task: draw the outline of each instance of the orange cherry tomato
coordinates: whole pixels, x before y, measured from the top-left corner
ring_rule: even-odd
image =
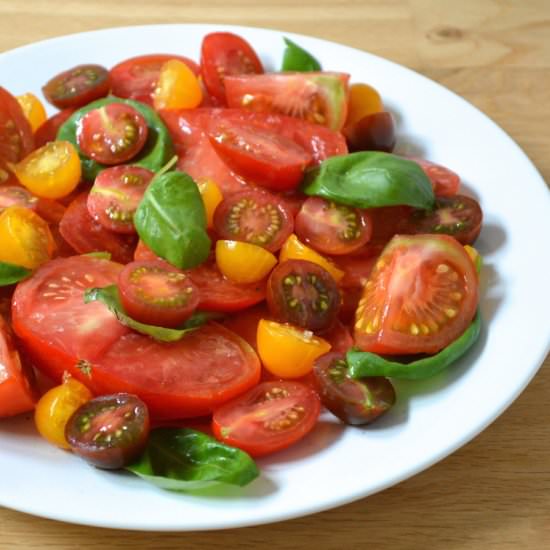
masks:
[[[291,325],[279,323],[263,319],[258,323],[257,336],[258,353],[265,368],[276,376],[283,378],[299,378],[312,371],[314,360],[331,350],[331,344],[307,330],[302,330]]]
[[[71,193],[79,183],[81,175],[81,164],[77,150],[71,143],[64,141],[54,141],[47,144],[33,152],[14,166],[14,172],[21,183],[37,196],[52,199],[61,198]]]
[[[69,447],[65,437],[65,427],[69,419],[78,408],[90,400],[93,396],[89,389],[74,378],[68,377],[62,384],[51,389],[42,396],[36,405],[34,418],[36,426],[41,436],[51,443],[59,447],[68,449]]]
[[[207,228],[213,228],[213,221],[214,213],[217,207],[223,201],[223,195],[218,185],[213,180],[207,179],[197,183],[205,207],[207,218]]]
[[[16,98],[22,109],[24,114],[31,126],[33,133],[47,120],[47,113],[41,101],[32,93],[26,93],[16,97]]]
[[[199,106],[202,101],[202,88],[197,78],[191,69],[184,63],[176,59],[171,59],[163,64],[159,76],[157,86],[153,93],[153,102],[155,109],[191,109]]]
[[[222,274],[234,282],[243,284],[256,282],[265,278],[277,263],[276,257],[270,252],[259,246],[252,244],[238,241],[226,240],[218,240],[216,244],[216,263]]]
[[[381,97],[377,90],[368,84],[361,83],[357,83],[350,86],[348,112],[345,126],[351,125],[359,121],[365,116],[384,111],[384,108]]]
[[[51,259],[55,250],[55,243],[47,223],[38,215],[29,209],[18,206],[12,206],[5,209],[0,216],[0,261],[6,262],[32,269],[37,267]]]
[[[332,262],[301,242],[293,233],[288,238],[284,244],[280,252],[279,261],[282,262],[289,260],[306,260],[319,265],[329,272],[336,282],[340,281],[344,275],[344,272],[336,267]]]

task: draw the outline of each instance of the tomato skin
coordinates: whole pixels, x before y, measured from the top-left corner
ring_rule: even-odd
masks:
[[[416,157],[409,157],[409,159],[419,164],[431,181],[434,193],[438,197],[451,197],[458,193],[461,182],[460,176],[448,168],[446,167],[430,161]]]
[[[222,321],[223,326],[235,333],[248,342],[249,345],[257,352],[257,331],[260,320],[270,318],[270,314],[265,303],[265,301],[254,306],[238,312],[228,317]]]
[[[121,235],[108,230],[90,216],[87,205],[88,199],[88,193],[81,193],[68,207],[59,225],[60,232],[62,236],[72,248],[80,254],[105,251],[111,253],[113,260],[125,264],[132,260],[137,239],[130,235]]]
[[[153,100],[152,96],[158,81],[161,69],[164,63],[173,59],[176,59],[184,63],[192,70],[195,75],[199,75],[199,68],[195,62],[185,57],[171,54],[153,54],[149,55],[137,56],[124,60],[110,69],[111,89],[112,94],[118,97],[140,101],[153,107]]]
[[[42,88],[43,93],[48,102],[60,109],[81,107],[96,99],[106,96],[109,92],[111,83],[110,82],[109,72],[102,65],[87,64],[89,65],[79,65],[72,68],[57,75],[48,81]]]
[[[364,287],[364,292],[357,309],[354,335],[356,344],[361,350],[382,354],[392,354],[437,353],[463,333],[474,317],[478,303],[478,279],[475,267],[469,255],[454,238],[444,235],[418,235],[410,236],[398,235],[391,240],[377,261]]]
[[[346,138],[350,151],[381,151],[391,153],[394,149],[396,144],[395,125],[393,117],[390,112],[380,112],[368,115],[351,125],[344,128],[343,132]]]
[[[226,76],[241,74],[263,74],[263,65],[250,44],[241,37],[232,33],[218,32],[205,35],[201,47],[201,71],[204,84],[209,94],[218,100],[223,105],[226,101],[224,80]]]
[[[0,214],[7,208],[11,206],[17,206],[30,209],[36,211],[38,204],[38,198],[32,195],[29,191],[22,187],[14,185],[9,185],[5,186],[0,186]]]
[[[156,110],[169,109],[194,108],[199,106],[202,101],[202,88],[198,79],[191,69],[184,63],[178,60],[173,59],[164,63],[161,68],[156,88],[153,93],[153,103]]]
[[[246,284],[259,282],[265,278],[277,263],[277,259],[273,254],[261,247],[247,243],[236,241],[220,240],[217,241],[215,250],[217,266],[224,276],[237,283]]]
[[[212,426],[215,437],[226,444],[240,448],[255,457],[263,456],[286,448],[300,440],[315,427],[320,411],[320,399],[314,391],[301,383],[292,381],[263,382],[245,394],[222,406],[214,412]]]
[[[36,131],[34,135],[36,149],[42,146],[51,141],[55,141],[59,129],[66,120],[73,114],[75,109],[71,108],[62,110],[48,118]]]

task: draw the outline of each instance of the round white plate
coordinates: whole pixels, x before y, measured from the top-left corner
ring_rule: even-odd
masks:
[[[407,69],[370,54],[315,38],[284,33],[314,54],[326,69],[349,72],[354,80],[374,84],[398,122],[400,150],[417,153],[455,169],[463,178],[465,192],[478,198],[485,212],[485,223],[477,245],[486,260],[481,278],[484,327],[480,341],[464,359],[444,374],[425,382],[398,383],[398,405],[384,418],[370,428],[345,428],[326,416],[313,433],[295,447],[260,462],[262,476],[245,489],[212,490],[199,495],[174,494],[152,487],[130,474],[105,472],[93,468],[71,455],[51,447],[36,435],[31,420],[22,418],[0,422],[0,505],[41,516],[88,525],[148,530],[193,530],[226,528],[266,523],[296,517],[338,506],[387,488],[429,467],[472,439],[510,405],[535,374],[550,348],[550,287],[548,283],[550,248],[540,240],[550,237],[550,195],[540,175],[517,145],[489,119],[464,100],[439,85]],[[244,36],[255,47],[268,69],[277,70],[283,54],[283,33],[260,29],[204,25],[169,25],[113,29],[68,36],[23,47],[0,56],[0,84],[16,94],[32,91],[39,94],[41,86],[53,75],[78,63],[95,62],[109,66],[134,55],[158,52],[179,53],[198,60],[201,40],[207,32],[226,29]]]

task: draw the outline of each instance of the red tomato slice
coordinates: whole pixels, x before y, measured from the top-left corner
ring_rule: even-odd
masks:
[[[122,263],[129,263],[132,259],[137,239],[130,235],[121,235],[108,230],[90,216],[87,205],[88,193],[81,193],[68,207],[59,225],[60,233],[70,246],[81,254],[105,251],[111,253],[113,260]]]
[[[148,130],[147,123],[143,115],[130,105],[119,103],[112,103],[89,111],[80,121],[77,136],[78,145],[84,154],[100,163],[108,165],[121,164],[131,159],[139,153],[147,140]]]
[[[420,165],[432,183],[434,194],[439,197],[451,197],[457,193],[459,189],[461,181],[459,175],[444,166],[428,161],[428,160],[415,157],[410,157],[410,159]]]
[[[35,392],[31,383],[31,378],[24,371],[18,353],[12,340],[8,325],[0,315],[0,418],[12,416],[29,411],[33,410],[36,397]]]
[[[156,86],[162,66],[166,61],[176,59],[183,62],[193,71],[195,75],[199,75],[199,67],[194,61],[182,56],[170,54],[154,54],[130,58],[114,66],[110,71],[111,83],[111,90],[112,94],[119,97],[137,100],[152,106],[153,102],[152,98],[152,94]]]
[[[250,308],[237,312],[223,320],[222,322],[225,327],[234,332],[247,341],[250,346],[257,352],[257,332],[258,324],[261,319],[271,319],[271,316],[266,306],[265,301]]]
[[[101,65],[88,64],[76,66],[55,76],[44,85],[42,90],[48,102],[60,109],[72,107],[77,108],[84,106],[94,100],[105,96],[109,93],[110,85],[110,79],[108,70]]]
[[[275,73],[256,75],[229,76],[225,78],[226,97],[228,106],[234,108],[243,108],[256,112],[274,113],[287,115],[306,120],[312,123],[319,124],[336,131],[341,130],[346,120],[347,111],[349,75],[342,73],[322,72],[303,72],[299,73]]]
[[[311,162],[312,158],[304,149],[289,138],[285,137],[261,124],[250,124],[245,126],[241,123],[235,124],[228,120],[221,120],[215,130],[210,133],[210,141],[217,153],[228,166],[245,178],[262,186],[273,190],[284,191],[296,188],[302,179],[304,170]]]
[[[437,353],[462,334],[474,317],[478,302],[478,278],[474,264],[462,245],[453,238],[445,235],[416,235],[412,236],[397,236],[392,239],[376,263],[366,284],[357,310],[355,328],[355,342],[362,350],[385,354]]]
[[[199,290],[200,301],[196,309],[203,310],[209,310],[223,312],[232,312],[245,309],[264,300],[266,295],[265,281],[253,284],[241,285],[235,283],[224,277],[218,269],[214,261],[211,260],[187,272],[190,276],[192,281]]]
[[[30,124],[26,118],[17,100],[6,90],[0,86],[0,183],[17,182],[14,176],[12,176],[6,163],[17,163],[31,152],[34,147],[34,140],[32,130]]]
[[[215,411],[213,417],[213,430],[215,437],[226,444],[240,448],[253,456],[262,456],[288,447],[301,439],[315,427],[320,411],[320,401],[317,393],[306,385],[293,381],[271,381],[262,383],[243,395],[227,403]]]
[[[148,261],[163,260],[159,257],[141,240],[139,240],[134,253],[134,261]]]
[[[40,148],[47,143],[56,140],[58,130],[65,121],[73,114],[74,110],[73,108],[69,108],[63,110],[48,118],[36,131],[34,135],[36,148]]]
[[[203,81],[208,93],[223,104],[225,103],[225,92],[224,81],[226,76],[242,74],[258,74],[263,73],[263,68],[260,60],[250,44],[241,37],[231,33],[221,32],[207,34],[203,40],[201,48],[201,69]]]

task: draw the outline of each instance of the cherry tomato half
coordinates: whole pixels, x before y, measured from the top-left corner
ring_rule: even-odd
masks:
[[[336,255],[347,254],[360,248],[369,241],[372,231],[372,222],[366,212],[349,206],[337,204],[318,197],[310,197],[303,204],[295,220],[295,232],[300,239],[321,253]]]
[[[314,263],[302,260],[289,260],[278,265],[271,274],[267,286],[267,300],[270,311],[277,320],[295,325],[302,328],[317,332],[325,330],[331,327],[337,318],[341,300],[340,294],[336,283],[330,274],[320,266]]]
[[[204,84],[209,94],[213,96],[223,104],[225,103],[225,91],[224,80],[227,75],[233,75],[254,73],[258,74],[263,73],[263,68],[260,60],[250,44],[238,35],[225,32],[217,32],[206,35],[203,40],[201,48],[201,72]]]
[[[110,88],[110,81],[109,72],[103,66],[91,64],[76,66],[55,76],[44,85],[42,90],[48,102],[61,109],[72,107],[78,108],[87,104],[96,99],[106,96]]]
[[[121,301],[126,311],[130,316],[138,321],[156,326],[176,327],[185,321],[193,312],[199,303],[199,297],[197,289],[187,274],[173,267],[165,262],[157,261],[143,261],[128,263],[120,273],[118,281]]]
[[[30,209],[36,211],[38,203],[38,198],[33,195],[27,190],[19,186],[0,186],[0,214],[7,208],[11,206],[17,206]]]
[[[265,455],[288,447],[301,439],[314,428],[320,412],[320,401],[316,393],[304,384],[292,381],[272,381],[262,383],[241,396],[227,403],[215,411],[213,417],[213,431],[217,439],[229,445],[237,447],[256,457]]]
[[[234,194],[224,199],[218,206],[214,215],[214,226],[217,233],[222,239],[243,241],[263,247],[272,252],[277,251],[293,230],[293,221],[286,206],[281,199],[265,191],[251,188]]]
[[[221,272],[232,281],[245,284],[258,282],[265,278],[277,263],[276,257],[270,252],[259,246],[244,242],[223,240],[219,239],[216,244],[216,263]]]
[[[101,171],[95,180],[87,199],[87,207],[91,216],[105,228],[117,233],[132,234],[136,232],[133,222],[133,217],[146,189],[155,174],[151,171],[143,167],[122,165],[108,168]]]
[[[92,399],[76,410],[67,423],[65,431],[65,436],[73,452],[90,463],[100,468],[109,469],[118,469],[130,463],[142,453],[146,445],[150,428],[149,412],[146,405],[136,396],[124,393],[105,395]]]
[[[411,157],[410,160],[412,160],[419,164],[431,181],[434,194],[439,197],[450,197],[454,195],[458,192],[460,186],[461,180],[458,174],[446,167],[421,158]]]
[[[380,112],[367,115],[356,122],[344,128],[343,132],[346,138],[349,149],[353,152],[358,151],[377,151],[392,152],[396,144],[395,124],[391,113],[387,112]]]
[[[103,164],[110,165],[120,164],[131,159],[139,153],[145,144],[148,133],[148,128],[144,116],[130,105],[119,103],[112,103],[90,111],[80,120],[77,135],[78,144],[82,152],[87,156]]]
[[[202,103],[202,90],[199,81],[193,71],[184,63],[176,59],[172,59],[163,64],[159,75],[157,84],[153,93],[153,103],[156,110],[165,109],[189,109],[197,107]]]

